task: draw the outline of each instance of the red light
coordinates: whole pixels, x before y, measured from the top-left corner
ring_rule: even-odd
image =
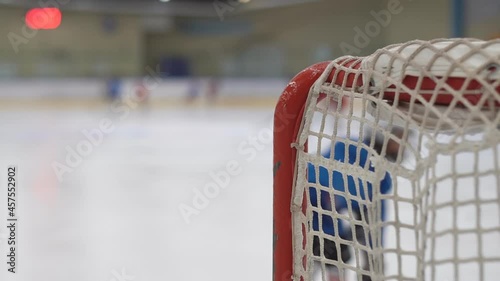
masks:
[[[26,23],[29,28],[34,29],[54,29],[58,28],[61,23],[62,18],[62,14],[58,8],[35,8],[28,11],[25,18]]]

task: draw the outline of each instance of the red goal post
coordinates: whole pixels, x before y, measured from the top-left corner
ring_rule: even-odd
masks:
[[[454,164],[459,157],[452,153],[466,152],[477,155],[490,148],[498,154],[500,114],[500,40],[483,41],[472,39],[439,39],[431,41],[413,41],[386,47],[367,57],[342,57],[331,62],[318,63],[306,69],[293,78],[283,92],[276,106],[274,124],[274,134],[273,281],[311,280],[312,264],[317,262],[323,270],[328,266],[335,266],[339,271],[360,277],[366,275],[375,280],[438,280],[440,265],[449,263],[455,276],[465,262],[470,261],[457,256],[440,260],[435,253],[425,256],[441,234],[435,227],[439,222],[434,218],[442,206],[453,208],[454,220],[458,203],[451,200],[444,203],[430,200],[441,180],[454,179],[452,187],[457,188],[456,179],[469,176],[476,184],[485,174],[494,176],[494,188],[498,190],[496,199],[483,201],[477,198],[473,204],[479,210],[485,204],[495,203],[500,206],[500,173],[497,160],[493,160],[492,168],[485,172],[460,175],[456,169],[439,179],[431,178],[436,168],[432,162],[445,154],[453,155]],[[318,257],[313,257],[311,249],[312,236],[320,235],[311,228],[312,211],[326,212],[317,206],[311,207],[309,195],[310,183],[307,178],[307,164],[311,163],[316,166],[333,164],[328,170],[347,168],[330,159],[321,159],[322,139],[326,138],[330,143],[341,142],[363,146],[370,152],[374,163],[379,163],[387,169],[393,178],[407,178],[415,197],[409,201],[416,210],[414,225],[401,223],[395,220],[387,222],[359,221],[334,212],[333,219],[352,219],[349,223],[365,227],[373,237],[384,227],[392,225],[399,240],[399,231],[410,229],[416,233],[415,252],[405,252],[400,245],[386,251],[382,243],[373,242],[370,249],[354,246],[354,252],[363,250],[369,252],[370,265],[362,269],[359,260],[349,265],[326,259],[323,253]],[[356,122],[365,128],[370,127],[391,139],[390,129],[396,126],[403,128],[405,138],[414,133],[417,137],[412,145],[405,139],[396,140],[408,151],[400,151],[394,164],[382,159],[386,152],[374,152],[374,141],[364,144],[361,139],[353,142],[350,135],[338,136],[323,132],[325,116],[333,116],[350,124]],[[399,264],[389,279],[385,279],[383,266],[377,266],[377,253],[388,255],[395,253],[400,264],[402,255],[416,257],[415,272],[405,273]],[[396,193],[401,189],[396,182],[393,195],[377,194],[375,181],[372,201],[363,201],[369,210],[380,212],[374,201],[389,200],[397,212],[399,204],[406,201]],[[450,137],[445,141],[456,145],[445,153],[441,145],[435,154],[422,155],[419,151],[425,149],[424,138],[432,145],[438,146],[437,136],[446,132]],[[470,259],[479,264],[476,280],[487,280],[489,267],[480,264],[489,261],[500,264],[500,256],[485,257],[484,251]],[[340,113],[340,105],[331,112],[318,108],[317,104],[325,98],[331,101],[348,100],[345,113]],[[409,152],[415,160],[415,170],[401,168],[403,161],[402,154]],[[484,140],[474,144],[465,140],[465,135],[479,130],[484,136]],[[322,115],[323,121],[318,132],[310,130],[315,112]],[[316,153],[308,156],[307,144],[311,137],[318,138]],[[455,239],[472,230],[462,231],[461,226],[453,225],[449,231]],[[500,225],[483,230],[500,234]],[[355,99],[361,106],[361,111],[356,113]],[[331,199],[340,194],[330,192]],[[361,128],[358,135],[365,134]],[[353,195],[346,194],[350,200]]]

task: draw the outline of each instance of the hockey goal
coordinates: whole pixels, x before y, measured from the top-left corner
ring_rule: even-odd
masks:
[[[441,39],[431,41],[413,41],[384,48],[367,57],[345,56],[330,62],[319,63],[299,73],[286,87],[276,107],[274,126],[274,281],[341,280],[422,280],[445,281],[500,280],[500,40],[484,41],[472,39]]]

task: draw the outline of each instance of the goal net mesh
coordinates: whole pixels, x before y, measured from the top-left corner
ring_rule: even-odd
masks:
[[[291,203],[292,219],[293,280],[424,280],[445,281],[498,280],[500,275],[500,113],[500,41],[481,41],[470,39],[444,39],[427,42],[417,41],[386,47],[367,57],[343,57],[331,62],[310,90],[296,140],[292,145],[297,151]]]

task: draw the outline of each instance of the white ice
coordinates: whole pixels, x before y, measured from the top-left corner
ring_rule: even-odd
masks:
[[[270,280],[272,273],[272,142],[266,135],[269,131],[274,109],[270,107],[259,110],[229,109],[216,108],[212,109],[154,109],[150,112],[135,111],[127,116],[113,114],[104,108],[90,110],[60,109],[7,109],[1,111],[2,129],[0,147],[1,224],[0,233],[0,280],[100,281],[207,280],[221,281],[246,280]],[[11,164],[18,165],[19,210],[18,243],[18,272],[14,277],[7,272],[6,257],[6,167]],[[92,151],[59,182],[52,166],[56,162],[66,165],[67,147],[74,148],[85,139],[82,130],[96,129],[103,118],[110,118],[115,130],[105,136],[101,144],[92,147]],[[194,189],[201,190],[208,183],[214,182],[209,173],[223,171],[229,161],[237,161],[242,173],[230,177],[230,183],[211,199],[207,207],[190,216],[188,224],[179,211],[181,204],[193,207]],[[258,150],[244,141],[261,134]]]

